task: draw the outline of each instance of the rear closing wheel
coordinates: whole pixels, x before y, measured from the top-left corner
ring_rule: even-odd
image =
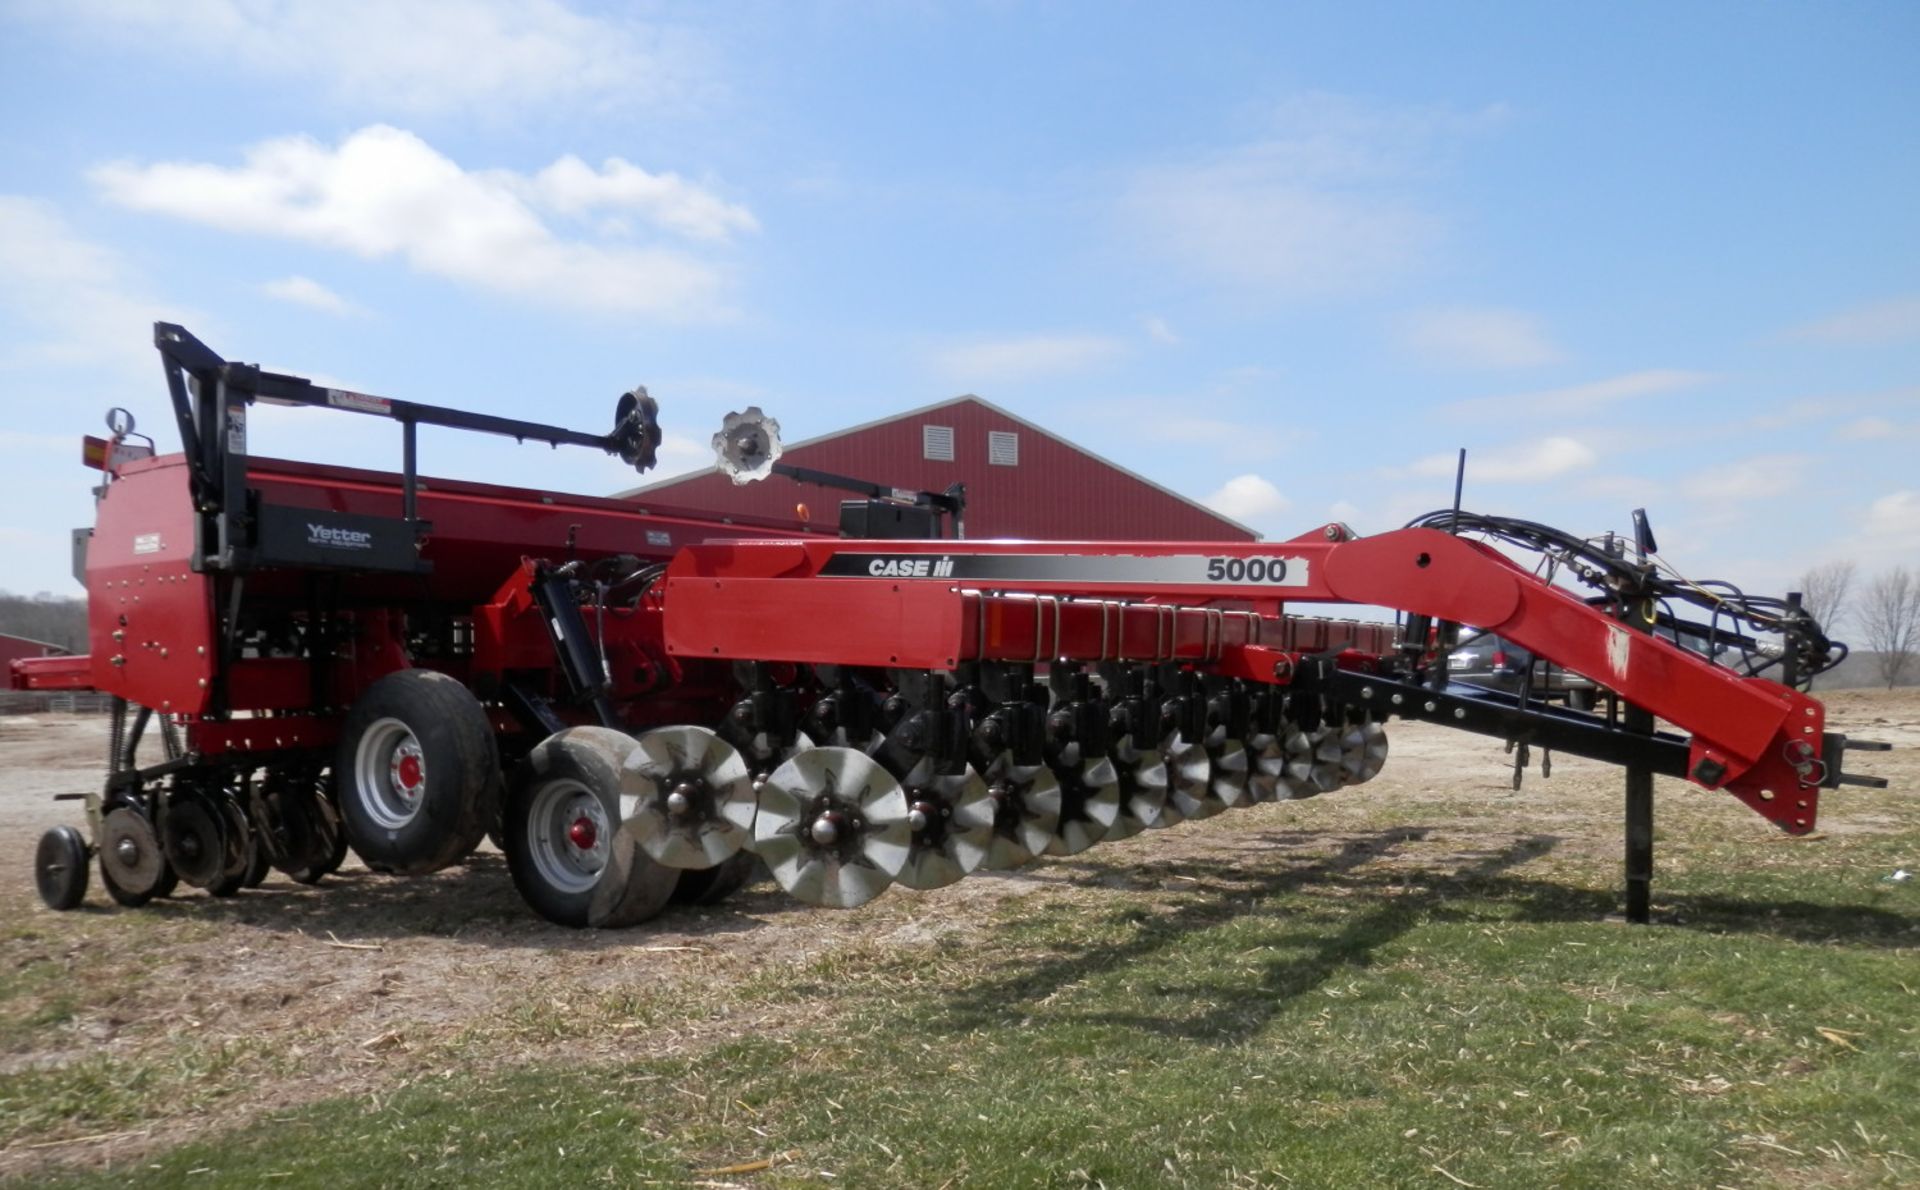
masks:
[[[621,771],[637,746],[633,738],[607,728],[583,727],[560,731],[535,747],[512,779],[503,825],[508,865],[516,887],[533,910],[557,924],[578,928],[624,928],[655,917],[668,903],[682,873],[655,862],[641,849],[631,830],[622,829]]]
[[[442,869],[468,854],[484,836],[496,812],[498,755],[491,724],[477,699],[459,681],[431,670],[402,670],[380,679],[364,692],[346,719],[336,759],[337,801],[346,838],[368,866],[378,871],[418,874]]]
[[[89,878],[88,847],[80,832],[72,826],[62,825],[49,830],[42,835],[36,851],[35,866],[36,887],[42,900],[50,909],[65,911],[75,909],[84,900]]]

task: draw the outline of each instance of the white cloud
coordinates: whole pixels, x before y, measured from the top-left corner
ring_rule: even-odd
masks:
[[[1477,398],[1452,403],[1439,410],[1445,416],[1513,417],[1529,415],[1546,416],[1572,413],[1584,414],[1624,400],[1699,387],[1718,379],[1710,373],[1675,369],[1652,369],[1622,375],[1580,385],[1508,395]]]
[[[1501,123],[1505,112],[1496,107],[1470,114],[1419,108],[1377,109],[1335,96],[1308,94],[1277,108],[1270,137],[1187,161],[1141,169],[1123,184],[1117,208],[1125,236],[1181,267],[1269,293],[1296,296],[1364,291],[1421,265],[1445,233],[1444,219],[1426,209],[1417,195],[1417,181],[1452,144]]]
[[[1230,479],[1203,501],[1205,505],[1224,516],[1246,525],[1286,511],[1292,504],[1271,482],[1256,474],[1245,474]]]
[[[1552,479],[1590,467],[1598,461],[1598,455],[1591,447],[1571,437],[1551,436],[1546,438],[1468,454],[1466,475],[1469,483],[1533,483]],[[1413,463],[1404,473],[1410,477],[1451,479],[1455,474],[1459,458],[1454,452],[1427,456]]]
[[[1920,549],[1920,490],[1899,490],[1878,498],[1870,505],[1862,533],[1867,539],[1879,541],[1889,553],[1912,554]]]
[[[1869,441],[1896,437],[1901,429],[1885,417],[1870,416],[1857,419],[1837,427],[1832,436],[1839,441]]]
[[[1141,321],[1143,328],[1151,340],[1158,344],[1171,346],[1180,344],[1182,340],[1171,328],[1169,324],[1164,318],[1157,316],[1144,316]]]
[[[706,237],[751,223],[750,213],[704,195],[672,175],[650,175],[615,159],[598,175],[570,157],[533,178],[504,171],[468,171],[410,132],[379,124],[352,133],[335,149],[305,137],[277,138],[252,147],[239,167],[192,163],[108,164],[91,171],[93,181],[109,202],[235,231],[284,237],[375,259],[400,258],[419,272],[540,303],[679,320],[718,314],[725,269],[713,259],[616,235],[563,236],[536,211],[534,203],[629,213],[669,233]]]
[[[323,284],[301,275],[293,275],[264,283],[259,287],[262,293],[279,300],[321,311],[339,317],[364,317],[367,312],[364,308],[346,299]]]
[[[1454,307],[1420,311],[1408,317],[1401,331],[1404,344],[1428,363],[1445,367],[1501,369],[1532,367],[1557,362],[1563,357],[1559,348],[1551,342],[1536,318],[1523,312],[1503,309]]]
[[[1304,429],[1274,429],[1261,424],[1224,418],[1179,415],[1164,405],[1156,409],[1143,408],[1138,416],[1149,420],[1136,424],[1151,424],[1152,436],[1162,442],[1195,444],[1208,447],[1217,458],[1248,461],[1275,458],[1288,448],[1299,449],[1318,437],[1315,431]],[[1120,416],[1125,406],[1117,402],[1106,411],[1111,415]]]
[[[729,240],[734,232],[759,231],[758,221],[746,207],[730,203],[672,173],[654,174],[618,158],[609,158],[597,172],[576,156],[568,155],[551,164],[529,179],[508,172],[491,175],[535,204],[563,216],[578,217],[602,209],[633,212],[663,228],[694,239],[720,243]]]
[[[1641,507],[1654,505],[1662,499],[1668,487],[1660,481],[1640,476],[1617,474],[1613,475],[1594,475],[1583,478],[1574,489],[1576,494],[1585,499],[1605,502],[1610,506]]]
[[[701,89],[703,51],[675,28],[581,13],[559,0],[281,0],[38,0],[17,9],[89,42],[172,56],[192,65],[216,49],[222,69],[270,78],[276,87],[295,81],[320,84],[341,104],[364,110],[429,114],[464,110],[495,117],[513,115],[532,105],[583,104],[596,107],[675,104]]]
[[[1760,500],[1794,494],[1798,489],[1809,460],[1803,454],[1766,454],[1728,462],[1694,470],[1680,485],[1680,491],[1694,500],[1729,505],[1743,505]]]
[[[1790,337],[1832,343],[1879,343],[1920,338],[1920,295],[1887,300],[1858,306],[1794,328],[1788,332]]]
[[[1920,552],[1920,489],[1901,489],[1888,492],[1872,500],[1864,510],[1850,510],[1847,518],[1854,522],[1855,528],[1838,542],[1832,552],[1832,556],[1857,560],[1871,572],[1890,565],[1913,565]]]
[[[151,293],[150,287],[115,251],[82,237],[51,204],[32,198],[0,195],[0,277],[0,309],[7,311],[9,330],[0,341],[0,367],[89,364],[107,360],[146,381],[156,375],[151,323],[161,319],[199,325],[202,320],[190,310],[166,304]]]
[[[953,381],[969,386],[981,381],[1009,382],[1043,376],[1082,372],[1110,364],[1126,355],[1127,345],[1114,337],[1097,335],[1038,335],[985,341],[945,348],[934,355],[934,366]]]

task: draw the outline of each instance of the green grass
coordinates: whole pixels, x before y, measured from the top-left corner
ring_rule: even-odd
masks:
[[[1490,836],[1474,854],[1448,855],[1413,828],[1364,832],[1342,844],[1274,851],[1251,867],[1151,861],[1151,848],[1133,850],[1125,889],[1043,890],[1000,906],[990,930],[914,947],[855,945],[759,972],[729,993],[763,1024],[694,1058],[565,1068],[540,1065],[538,1039],[578,1025],[535,1010],[503,1024],[528,1039],[526,1064],[450,1069],[378,1097],[328,1101],[99,1173],[72,1175],[74,1183],[181,1185],[740,1183],[780,1186],[828,1180],[847,1186],[1323,1186],[1914,1185],[1920,1169],[1920,888],[1879,881],[1920,839],[1920,822],[1886,834],[1734,849],[1705,832],[1676,831],[1658,889],[1665,926],[1612,925],[1611,872],[1557,864],[1553,837]],[[643,1003],[614,994],[586,1006],[593,1027],[669,1023],[707,1014],[698,1003]],[[1098,854],[1070,870],[1111,876]],[[723,1172],[773,1158],[767,1170]]]

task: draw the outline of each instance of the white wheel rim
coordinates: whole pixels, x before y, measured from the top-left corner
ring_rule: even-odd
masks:
[[[397,831],[412,822],[421,812],[428,775],[423,752],[416,736],[406,722],[390,717],[377,720],[362,734],[356,749],[353,771],[355,798],[378,826]]]
[[[613,832],[602,802],[585,784],[567,777],[546,782],[535,794],[528,812],[528,841],[530,858],[544,882],[565,894],[580,894],[593,890],[607,864]]]

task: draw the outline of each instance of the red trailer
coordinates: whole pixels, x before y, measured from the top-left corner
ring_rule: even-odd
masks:
[[[853,489],[839,538],[606,499],[418,477],[414,428],[430,424],[604,450],[645,471],[659,439],[654,402],[640,389],[619,398],[611,432],[592,434],[333,389],[223,360],[177,325],[155,327],[184,449],[159,457],[118,410],[89,455],[107,474],[83,568],[91,618],[88,656],[15,661],[16,688],[95,688],[115,698],[106,780],[86,797],[88,833],[61,826],[42,838],[36,873],[47,904],[70,908],[83,898],[93,860],[114,900],[137,906],[184,883],[229,896],[274,868],[318,882],[352,849],[374,870],[420,874],[458,861],[493,831],[531,907],[564,925],[630,926],[679,901],[724,898],[764,862],[782,886],[811,903],[853,907],[897,882],[923,889],[1260,801],[1311,796],[1369,780],[1386,760],[1389,718],[1418,718],[1621,764],[1628,773],[1629,913],[1644,917],[1651,859],[1651,777],[1668,773],[1735,796],[1791,834],[1812,830],[1821,788],[1882,782],[1843,771],[1847,748],[1878,747],[1826,731],[1822,706],[1797,687],[1845,654],[1797,604],[1664,577],[1643,522],[1635,541],[1588,541],[1528,521],[1447,512],[1372,538],[1329,524],[1285,543],[1011,542],[959,538],[965,491],[909,492],[782,464],[775,428],[752,409],[714,436],[724,466],[741,481],[777,474]],[[246,452],[246,413],[259,400],[397,419],[405,446],[397,474],[256,458]],[[1592,713],[1447,682],[1446,659],[1458,625],[1494,630],[1543,659],[1594,676],[1609,693]],[[1297,604],[1366,604],[1405,612],[1403,626],[1292,615]],[[1534,550],[1588,585],[1587,597],[1524,570],[1487,541]],[[1707,656],[1665,638],[1713,640]],[[1678,620],[1689,603],[1712,619]]]

